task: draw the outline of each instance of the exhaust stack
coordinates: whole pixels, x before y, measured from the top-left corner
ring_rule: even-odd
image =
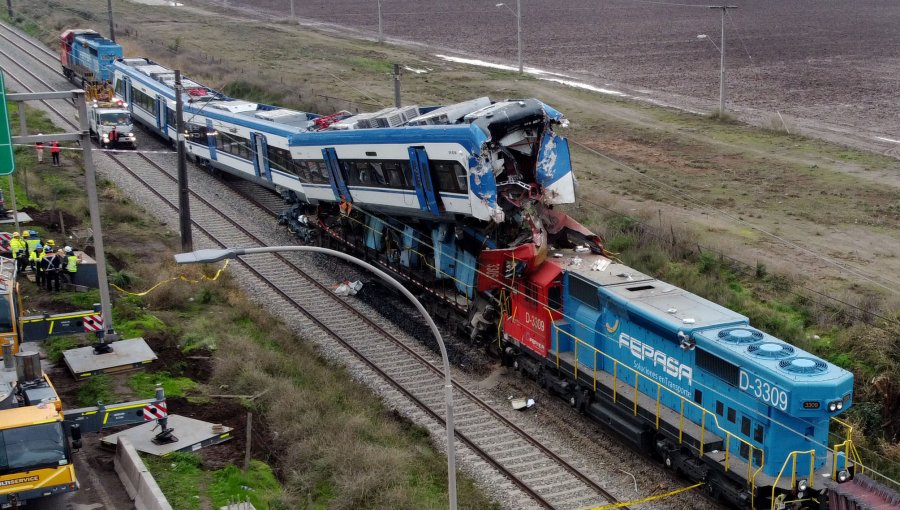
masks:
[[[20,384],[22,384],[41,379],[43,375],[40,362],[40,354],[37,352],[20,352],[15,355],[16,363],[17,379]]]
[[[7,342],[2,345],[3,365],[3,371],[12,371],[15,366],[15,360],[12,353],[13,347],[13,342]]]

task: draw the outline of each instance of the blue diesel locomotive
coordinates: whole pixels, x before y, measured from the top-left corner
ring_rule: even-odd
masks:
[[[111,83],[113,75],[113,63],[124,55],[121,46],[92,30],[65,30],[60,37],[60,58],[65,78],[74,83],[80,83],[83,89],[88,84],[99,82]]]
[[[185,78],[183,99],[188,151],[198,164],[281,190],[290,207],[282,218],[301,239],[360,253],[433,298],[431,310],[497,351],[501,358],[620,435],[635,447],[659,456],[668,467],[705,484],[710,494],[742,509],[824,508],[823,486],[848,480],[860,464],[849,440],[829,442],[829,425],[852,404],[852,374],[749,326],[748,318],[614,261],[605,252],[600,238],[552,206],[575,202],[575,187],[567,141],[553,131],[567,122],[558,111],[535,99],[492,102],[485,97],[447,106],[392,108],[369,114],[340,113],[324,116],[231,98]],[[175,138],[174,72],[146,58],[115,60],[111,79],[139,123],[172,142]]]
[[[600,255],[559,249],[553,257],[515,281],[509,304],[503,308],[503,347],[508,360],[585,413],[610,426],[636,447],[658,454],[669,467],[696,481],[705,481],[710,492],[742,508],[780,508],[787,500],[795,505],[818,508],[824,497],[824,480],[847,480],[853,467],[844,453],[828,449],[830,420],[852,405],[853,374],[751,327],[746,317]]]

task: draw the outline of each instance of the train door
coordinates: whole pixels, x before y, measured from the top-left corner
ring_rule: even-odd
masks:
[[[337,157],[335,148],[322,148],[323,157],[329,176],[330,183],[335,196],[335,200],[339,201],[344,200],[348,202],[352,202],[352,198],[340,167],[340,162]]]
[[[126,102],[128,110],[133,113],[133,97],[132,86],[130,77],[124,76],[122,78],[124,84],[123,89],[123,100]]]
[[[167,134],[167,128],[166,124],[167,120],[167,108],[165,98],[161,95],[157,95],[156,100],[156,120],[157,128],[165,134]]]
[[[271,174],[270,163],[268,157],[268,152],[267,141],[264,134],[261,133],[251,132],[251,149],[253,153],[252,159],[256,176],[267,180],[271,182]]]
[[[217,154],[216,131],[214,127],[211,119],[206,119],[207,136],[207,140],[210,156],[210,160],[217,161]]]
[[[562,301],[561,297],[562,285],[562,269],[554,263],[544,263],[535,271],[516,283],[516,289],[511,298],[509,317],[503,322],[504,332],[538,355],[545,357],[550,350],[553,322],[561,318]]]
[[[440,214],[440,200],[434,188],[428,157],[424,147],[409,147],[410,164],[420,210],[429,212],[436,216]]]

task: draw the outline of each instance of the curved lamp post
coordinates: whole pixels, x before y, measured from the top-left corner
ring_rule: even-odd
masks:
[[[360,259],[336,250],[311,246],[292,245],[250,248],[203,249],[175,255],[176,263],[181,264],[217,262],[226,259],[235,259],[242,255],[293,251],[319,253],[334,256],[361,267],[370,271],[404,295],[412,303],[427,322],[439,346],[443,363],[445,382],[448,476],[449,510],[457,510],[456,470],[455,465],[455,438],[453,416],[452,385],[447,352],[441,334],[436,325],[423,306],[413,294],[395,279],[380,269]]]

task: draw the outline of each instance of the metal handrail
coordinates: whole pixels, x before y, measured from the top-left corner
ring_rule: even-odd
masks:
[[[755,494],[755,480],[765,465],[765,450],[755,446],[747,441],[725,429],[719,424],[717,416],[705,408],[665,387],[660,383],[645,376],[645,378],[657,385],[656,429],[659,429],[659,422],[661,406],[661,391],[665,390],[680,400],[679,437],[679,444],[683,443],[684,415],[685,402],[702,412],[700,455],[704,454],[704,444],[707,414],[712,418],[716,430],[726,435],[725,463],[725,470],[728,471],[730,466],[730,438],[734,437],[738,441],[748,446],[750,450],[748,458],[747,480],[751,488],[751,499]],[[560,369],[560,355],[558,333],[563,333],[575,340],[575,368],[577,374],[577,346],[581,344],[594,351],[594,376],[593,383],[596,391],[597,380],[596,361],[597,353],[613,362],[613,402],[617,404],[618,384],[618,366],[621,365],[635,374],[635,396],[634,403],[635,413],[637,417],[637,396],[640,374],[637,370],[622,363],[608,354],[585,342],[573,334],[563,330],[554,321],[552,325],[557,333],[556,352],[556,367]],[[756,471],[752,471],[753,455],[756,450],[761,452],[760,465]],[[614,339],[600,332],[600,335],[614,341]]]

